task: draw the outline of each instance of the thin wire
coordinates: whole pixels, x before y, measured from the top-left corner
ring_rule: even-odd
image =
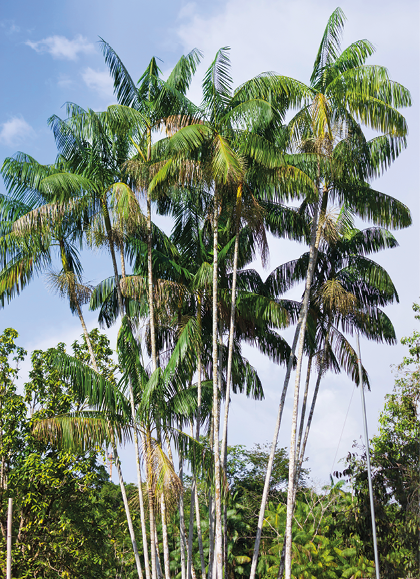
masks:
[[[353,389],[349,403],[346,415],[340,437],[338,443],[337,447],[332,466],[330,471],[332,474],[336,460],[339,448],[343,434],[346,423],[351,405],[356,386],[355,382]]]

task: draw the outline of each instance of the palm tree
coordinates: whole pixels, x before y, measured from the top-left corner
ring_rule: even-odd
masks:
[[[55,166],[41,166],[33,159],[21,154],[15,159],[7,159],[3,167],[3,174],[10,191],[8,203],[14,203],[20,212],[26,211],[17,225],[31,240],[23,257],[19,255],[22,264],[27,263],[30,273],[33,269],[32,256],[45,258],[45,251],[39,257],[33,250],[39,246],[31,234],[35,230],[40,238],[55,235],[60,252],[63,269],[62,274],[66,279],[73,309],[77,310],[91,351],[91,359],[94,369],[96,364],[81,312],[75,283],[74,270],[81,277],[81,269],[77,254],[68,242],[67,238],[79,240],[80,247],[86,228],[92,236],[92,221],[97,223],[93,235],[98,236],[97,229],[105,228],[105,236],[111,255],[116,279],[119,310],[123,312],[123,304],[115,253],[115,232],[112,227],[108,203],[109,189],[113,192],[111,201],[117,215],[130,209],[139,216],[140,212],[130,188],[121,181],[121,169],[115,180],[115,174],[124,159],[123,154],[127,152],[127,136],[125,142],[118,134],[113,136],[110,130],[110,124],[105,117],[72,105],[67,108],[71,115],[67,123],[55,116],[50,119],[61,155]],[[6,270],[4,277],[9,293],[19,280],[10,276]],[[31,212],[23,203],[28,197],[34,208]],[[26,270],[20,267],[19,274],[25,281]],[[114,144],[119,144],[116,152]],[[12,267],[16,267],[12,260]]]
[[[347,333],[361,332],[369,339],[386,342],[390,344],[396,343],[395,332],[390,321],[380,308],[398,299],[398,294],[387,272],[380,266],[366,256],[386,248],[392,248],[398,245],[395,239],[388,231],[381,228],[370,228],[360,231],[354,228],[353,222],[347,211],[342,210],[337,220],[325,226],[319,249],[317,263],[311,288],[311,301],[308,322],[315,329],[307,330],[307,342],[311,341],[308,334],[316,332],[316,337],[312,338],[313,344],[307,346],[310,350],[296,454],[297,459],[296,482],[299,477],[321,380],[328,367],[338,372],[340,368],[344,368],[355,383],[359,382],[358,356],[340,330],[340,326]],[[307,269],[308,253],[297,260],[285,264],[276,269],[276,284],[284,290],[294,285],[298,278],[301,282]],[[312,359],[318,359],[318,375],[305,431],[303,436],[306,407]],[[284,550],[278,576],[283,577],[284,563]],[[367,375],[364,370],[364,382],[368,384]]]
[[[411,221],[407,208],[397,201],[370,188],[366,181],[377,175],[393,161],[404,146],[407,129],[404,118],[396,109],[411,105],[409,91],[391,80],[383,67],[365,65],[366,59],[373,54],[373,46],[367,41],[357,41],[341,53],[340,38],[344,22],[344,13],[338,7],[330,17],[315,61],[310,86],[306,87],[312,94],[312,102],[300,110],[288,125],[292,136],[291,149],[312,154],[316,160],[312,171],[314,184],[319,194],[319,200],[313,208],[313,222],[310,249],[310,256],[305,285],[305,292],[292,351],[298,346],[290,449],[289,504],[287,521],[288,531],[286,578],[290,579],[291,559],[291,524],[294,480],[298,401],[305,332],[309,305],[310,288],[316,261],[319,242],[329,200],[346,201],[350,208],[362,218],[368,217],[381,226],[406,227]],[[276,446],[285,396],[290,378],[291,366],[290,361],[283,388],[277,419],[260,514],[250,579],[254,579],[271,468],[273,451]],[[361,130],[360,124],[387,133],[367,142]]]
[[[217,346],[218,322],[218,226],[222,211],[234,198],[236,228],[239,232],[246,176],[245,156],[257,158],[271,156],[263,138],[245,150],[245,142],[249,136],[251,126],[261,126],[276,116],[276,110],[269,102],[272,81],[269,75],[257,77],[235,91],[231,89],[232,81],[229,75],[228,49],[219,49],[213,62],[206,73],[203,82],[203,101],[200,109],[197,113],[198,121],[182,127],[169,139],[158,142],[155,151],[159,159],[168,158],[166,162],[160,161],[160,170],[152,181],[150,189],[157,192],[163,184],[172,183],[188,187],[195,184],[211,195],[212,204],[208,210],[213,232],[213,279],[212,283],[213,299],[212,311],[213,334],[213,427],[215,466],[216,544],[217,573],[221,576],[223,568],[221,510],[220,473],[218,379],[218,350]],[[301,97],[301,85],[289,79],[277,80],[276,89],[283,89],[283,102],[289,103]],[[283,173],[283,183],[287,183],[285,173],[298,175],[302,185],[307,186],[307,177],[294,167],[291,172],[281,158],[275,166],[277,174]],[[234,254],[230,336],[233,336],[236,283],[237,250]],[[297,178],[290,186],[291,191],[296,185]],[[228,364],[228,375],[231,367],[231,360]],[[233,349],[233,339],[230,343]]]

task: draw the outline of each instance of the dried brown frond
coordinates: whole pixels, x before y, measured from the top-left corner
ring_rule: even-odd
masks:
[[[152,492],[155,503],[158,505],[162,494],[164,495],[168,510],[172,511],[177,508],[179,498],[183,492],[183,487],[181,481],[175,471],[173,463],[157,440],[146,433],[142,437],[142,455],[147,473],[148,485]],[[147,450],[145,442],[147,437],[149,441],[149,449]]]
[[[52,227],[62,220],[66,214],[74,208],[75,203],[70,201],[71,202],[64,203],[46,204],[27,213],[15,221],[13,225],[13,233],[16,235],[20,235],[29,233],[36,229],[40,231],[44,231]]]
[[[93,289],[92,285],[85,285],[78,282],[76,276],[73,272],[64,272],[58,273],[51,271],[46,274],[48,290],[55,292],[62,298],[69,297],[71,301],[76,302],[80,305],[88,303],[90,299]]]
[[[173,136],[177,131],[183,128],[192,124],[203,124],[202,121],[195,119],[190,115],[172,115],[165,118],[161,123],[165,128],[166,135],[169,137]]]

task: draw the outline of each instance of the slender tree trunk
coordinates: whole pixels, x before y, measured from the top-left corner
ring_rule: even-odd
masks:
[[[214,503],[212,491],[212,478],[210,475],[210,484],[208,493],[209,499],[209,551],[208,574],[208,579],[212,579],[215,574],[214,571]],[[213,435],[214,425],[213,421],[210,421],[209,436],[209,444],[211,448],[214,447],[214,437]],[[214,469],[212,474],[214,478]]]
[[[185,532],[184,509],[184,503],[183,496],[182,492],[179,501],[180,527],[180,549],[181,571],[181,578],[186,579],[185,542]],[[179,476],[181,483],[183,488],[183,458],[182,451],[180,451],[179,456]]]
[[[296,439],[300,382],[301,371],[303,356],[303,351],[310,297],[310,289],[316,264],[317,254],[322,228],[322,221],[325,215],[327,199],[327,191],[324,190],[320,219],[317,225],[315,239],[312,240],[304,295],[302,307],[303,311],[303,318],[299,333],[299,342],[295,380],[294,399],[292,415],[291,441],[289,455],[289,475],[286,522],[286,545],[285,568],[285,575],[286,579],[291,579],[292,549],[292,535],[293,509],[295,490],[296,448]],[[314,222],[318,221],[317,220],[314,213]]]
[[[195,506],[196,520],[198,541],[200,557],[201,567],[201,573],[202,579],[206,579],[206,572],[203,546],[201,524],[201,519],[199,507],[199,501],[197,485],[196,484],[194,496],[195,500]]]
[[[129,392],[130,400],[131,416],[133,423],[133,435],[135,448],[137,472],[138,488],[140,514],[141,518],[142,537],[146,579],[151,579],[146,529],[144,503],[143,499],[141,470],[140,457],[140,452],[137,428],[136,427],[136,414],[134,394],[131,377],[129,375]],[[121,242],[120,251],[122,274],[122,279],[125,280],[126,276],[125,263],[124,256],[123,245]],[[121,289],[118,283],[121,315],[124,313]],[[117,282],[118,272],[115,267],[116,280]],[[112,244],[112,240],[109,238],[110,244]]]
[[[155,546],[156,550],[155,552],[156,562],[156,566],[158,579],[163,579],[163,576],[161,564],[159,554],[159,543],[158,538],[156,524],[155,526]]]
[[[190,504],[189,531],[188,538],[188,555],[187,578],[191,579],[192,570],[193,566],[193,548],[194,516],[195,501],[196,487],[196,478],[193,472],[191,491]],[[193,424],[192,421],[190,426],[191,430],[191,436],[193,439],[194,433]]]
[[[81,325],[82,325],[83,331],[88,349],[93,369],[98,373],[99,373],[92,345],[90,338],[84,319],[77,297],[76,298],[76,307]]]
[[[150,563],[149,558],[147,536],[145,516],[144,499],[143,500],[142,484],[141,469],[139,459],[138,444],[138,440],[137,438],[136,447],[136,455],[138,474],[139,498],[141,521],[143,549],[145,567],[146,579],[150,579]]]
[[[227,371],[226,382],[226,392],[223,427],[221,455],[221,462],[223,466],[224,474],[227,470],[227,455],[228,433],[228,421],[231,392],[231,379],[232,371],[233,349],[235,321],[236,305],[237,266],[238,262],[240,224],[242,200],[242,184],[237,189],[235,239],[232,278],[231,305],[229,333]],[[227,502],[228,498],[225,492],[223,514],[223,557],[225,576],[227,578]]]
[[[202,397],[202,372],[201,351],[202,345],[201,341],[202,337],[201,318],[201,296],[199,292],[197,299],[197,318],[200,344],[199,345],[199,350],[197,360],[197,407],[196,430],[195,436],[198,443],[199,442],[200,436],[201,411]],[[204,554],[202,537],[201,522],[197,484],[195,484],[194,496],[195,502],[195,508],[198,542],[200,555],[201,569],[201,575],[202,579],[206,579],[206,574]]]
[[[300,423],[296,455],[298,458],[300,455],[300,451],[303,431],[305,419],[307,402],[311,372],[312,360],[314,356],[310,355],[308,360],[307,373],[305,388],[302,407]]]
[[[221,458],[221,462],[225,471],[227,466],[227,448],[228,420],[231,390],[231,381],[232,367],[234,332],[235,322],[236,300],[237,270],[239,246],[239,238],[242,198],[242,186],[240,185],[237,192],[236,215],[235,238],[232,280],[231,301],[230,324],[229,331],[228,354],[226,386],[226,395],[224,415]]]
[[[294,360],[297,343],[304,320],[304,307],[302,306],[299,313],[299,317],[289,358],[283,387],[278,410],[275,428],[266,474],[264,487],[260,509],[255,543],[251,568],[250,579],[255,579],[255,576],[264,519],[265,509],[267,502],[270,482],[274,459],[286,396]],[[317,211],[314,216],[311,231],[311,240],[315,242],[317,227]],[[315,244],[311,243],[311,251]]]
[[[156,555],[157,549],[155,537],[155,518],[153,498],[153,476],[151,460],[152,459],[151,436],[150,427],[147,425],[145,438],[146,446],[146,458],[147,480],[149,511],[150,542],[151,563],[152,579],[157,579]]]
[[[11,576],[12,568],[12,531],[13,509],[13,499],[9,497],[8,502],[7,529],[7,539],[6,572],[6,579],[11,579],[12,575]]]
[[[113,451],[115,463],[119,479],[120,487],[124,505],[131,540],[136,564],[137,571],[139,579],[143,579],[143,577],[140,560],[137,547],[137,543],[135,537],[129,506],[125,489],[123,477],[116,444],[113,441]]]
[[[217,579],[223,579],[222,575],[223,563],[222,523],[221,514],[221,471],[220,460],[219,437],[219,418],[220,414],[218,380],[218,276],[218,205],[215,198],[215,203],[213,219],[213,251],[214,255],[213,260],[213,406],[214,440],[214,475],[215,497],[215,514],[216,518],[215,533],[215,548]]]
[[[147,251],[148,273],[148,298],[150,327],[150,334],[153,372],[157,369],[157,353],[156,344],[155,321],[153,295],[153,274],[152,251],[152,232],[151,209],[151,199],[150,192],[147,190]],[[151,161],[151,131],[149,127],[147,130],[147,161]]]
[[[121,274],[123,281],[126,277],[125,259],[124,256],[124,245],[122,241],[120,244],[120,252],[121,270]]]
[[[165,579],[170,579],[170,564],[169,551],[167,530],[166,517],[166,506],[165,497],[162,491],[161,498],[161,508],[162,530],[164,558]]]
[[[305,430],[305,434],[302,442],[302,437],[304,424],[304,420],[306,404],[310,374],[310,365],[312,360],[311,356],[308,365],[307,382],[305,390],[305,400],[301,418],[299,436],[296,453],[298,460],[295,476],[293,508],[294,510],[296,503],[296,498],[297,486],[305,454],[307,442],[319,388],[322,375],[322,365],[319,370],[310,410]],[[286,534],[285,532],[278,574],[278,579],[282,579],[284,574],[285,565],[286,543]],[[325,359],[323,355],[323,360]]]

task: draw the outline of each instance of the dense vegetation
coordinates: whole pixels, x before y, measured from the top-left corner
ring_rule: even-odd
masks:
[[[198,107],[186,95],[201,58],[198,49],[181,58],[165,81],[154,58],[136,84],[113,49],[104,41],[100,41],[119,103],[100,113],[68,103],[66,119],[49,118],[59,152],[54,163],[44,166],[23,152],[5,160],[1,170],[7,192],[0,199],[0,294],[3,307],[39,274],[46,274],[50,288],[66,299],[83,326],[82,342],[73,344],[71,356],[64,346],[32,353],[32,370],[22,395],[17,390],[18,363],[27,355],[16,343],[16,332],[8,328],[0,339],[1,566],[5,567],[7,498],[14,498],[13,541],[13,577],[116,577],[203,579],[264,578],[371,577],[375,574],[364,449],[348,454],[346,467],[325,489],[313,489],[303,464],[318,393],[326,371],[345,371],[353,382],[368,387],[369,378],[348,338],[357,333],[377,342],[396,343],[394,327],[382,308],[399,298],[389,274],[373,258],[377,252],[398,246],[391,230],[411,225],[410,210],[396,199],[371,188],[370,182],[390,166],[406,145],[407,125],[399,109],[411,104],[408,90],[390,79],[385,68],[365,63],[375,50],[365,39],[340,50],[344,15],[339,7],[328,20],[309,84],[266,72],[233,89],[228,48],[219,49],[202,82],[203,101]],[[419,335],[407,339],[411,355],[403,361],[394,394],[387,399],[379,435],[371,441],[375,499],[378,516],[380,564],[386,577],[415,577],[418,569],[418,451]],[[285,369],[272,445],[250,448],[228,446],[229,409],[232,391],[260,400],[264,396],[263,383],[241,350],[247,342]],[[277,266],[265,280],[249,266],[257,256],[268,257],[268,234],[307,244],[301,258]],[[112,275],[93,288],[83,280],[83,251],[104,247],[111,256]],[[292,371],[295,377],[290,449],[277,449],[277,439]],[[81,306],[89,303],[102,327],[120,324],[116,352],[111,351],[106,336],[86,327]],[[128,441],[134,442],[137,485],[125,485],[117,450]],[[170,235],[152,223],[152,202],[157,212],[173,219]],[[120,488],[110,482],[102,462],[111,453]],[[285,299],[285,291],[304,283],[301,301]],[[295,324],[293,343],[288,345],[280,331]],[[368,141],[362,129],[372,128],[378,135]],[[300,385],[304,358],[307,362],[304,386]],[[311,378],[316,377],[312,402],[309,398]],[[371,223],[361,230],[362,219]]]

